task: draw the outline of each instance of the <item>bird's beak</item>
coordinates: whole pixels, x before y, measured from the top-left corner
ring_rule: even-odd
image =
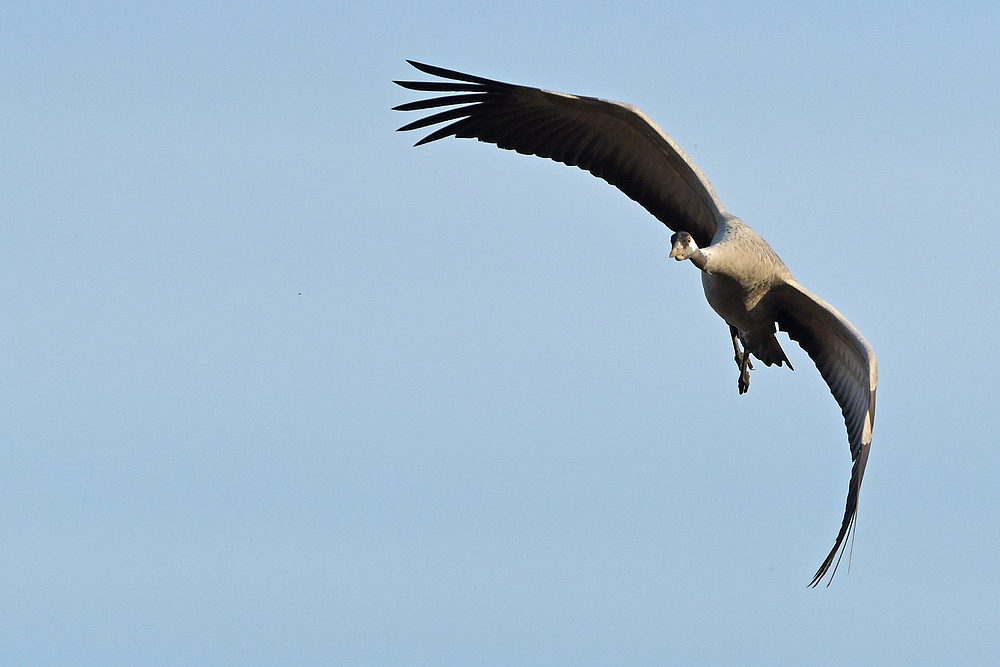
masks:
[[[669,254],[669,258],[674,258],[680,260],[679,256],[682,248],[680,243],[674,243]]]

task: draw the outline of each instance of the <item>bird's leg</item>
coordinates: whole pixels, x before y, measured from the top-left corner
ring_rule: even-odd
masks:
[[[750,360],[750,352],[744,351],[743,363],[740,367],[740,375],[738,379],[738,390],[741,395],[748,391],[750,384],[750,376],[749,371],[752,367]]]
[[[742,369],[744,357],[744,353],[739,346],[739,335],[738,331],[735,327],[730,326],[731,335],[735,353],[735,361],[738,367]],[[747,367],[749,370],[753,370],[752,362],[748,358]]]
[[[738,330],[730,324],[730,330],[735,353],[735,361],[740,370],[740,375],[738,379],[738,390],[741,395],[748,391],[750,383],[750,378],[749,371],[754,368],[750,359],[750,353],[744,342],[740,340]],[[740,349],[740,342],[743,342],[743,350]]]

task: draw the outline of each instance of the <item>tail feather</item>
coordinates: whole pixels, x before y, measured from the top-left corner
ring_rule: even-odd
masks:
[[[773,332],[772,332],[752,351],[755,356],[767,366],[786,364],[792,371],[794,369],[785,354]]]

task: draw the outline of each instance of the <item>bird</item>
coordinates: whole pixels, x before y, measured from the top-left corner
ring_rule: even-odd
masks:
[[[860,489],[870,451],[874,421],[878,373],[875,353],[859,331],[833,307],[801,286],[772,248],[743,221],[726,210],[708,179],[680,147],[643,112],[630,104],[506,83],[408,60],[415,69],[440,80],[393,81],[407,90],[443,94],[395,106],[393,111],[421,111],[448,107],[397,128],[401,132],[439,126],[414,144],[418,146],[449,137],[468,138],[583,169],[615,186],[673,231],[669,259],[689,260],[700,270],[705,296],[712,309],[728,324],[738,369],[737,388],[740,396],[749,390],[752,356],[767,366],[791,366],[775,335],[778,330],[800,345],[816,366],[842,411],[853,461],[844,515],[834,545],[808,585],[815,588],[829,573],[830,586],[849,542],[853,545]]]

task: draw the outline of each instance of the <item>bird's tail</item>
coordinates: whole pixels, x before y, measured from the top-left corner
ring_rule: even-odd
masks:
[[[754,356],[760,360],[767,366],[786,364],[791,370],[794,370],[791,365],[773,332],[772,332],[752,351]]]

